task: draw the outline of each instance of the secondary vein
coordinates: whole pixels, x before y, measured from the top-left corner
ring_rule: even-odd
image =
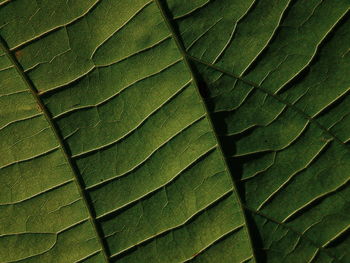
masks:
[[[277,95],[262,87],[258,84],[256,83],[241,77],[218,66],[214,65],[192,56],[186,54],[187,57],[192,60],[207,66],[213,69],[229,76],[243,82],[244,83],[249,85],[272,97],[283,104],[291,108],[303,116],[322,130],[347,149],[350,150],[350,148],[333,133],[328,129],[321,124],[316,120],[303,111],[293,104],[281,98]]]
[[[294,229],[285,223],[279,221],[263,213],[245,205],[244,204],[244,209],[263,218],[267,220],[283,227],[296,234],[302,238],[306,239],[309,242],[316,248],[323,251],[326,254],[337,262],[339,262],[339,260],[331,254],[323,247],[320,245],[316,243],[311,239],[298,231]]]

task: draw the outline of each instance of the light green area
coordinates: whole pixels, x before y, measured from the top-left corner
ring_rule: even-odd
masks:
[[[0,196],[0,262],[74,262],[90,254],[101,250],[82,198],[78,191],[72,171],[67,162],[53,131],[24,81],[14,65],[6,54],[1,49],[0,58],[2,68],[0,75],[0,117],[1,121],[0,136],[0,183],[1,187]]]

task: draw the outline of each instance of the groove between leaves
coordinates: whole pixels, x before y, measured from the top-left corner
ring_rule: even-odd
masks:
[[[241,215],[245,223],[247,222],[240,197],[238,194],[238,190],[235,182],[231,173],[226,160],[224,156],[223,150],[218,137],[215,131],[209,111],[206,105],[201,96],[198,83],[187,55],[186,51],[173,26],[172,22],[170,18],[167,14],[167,7],[159,0],[154,0],[156,3],[164,20],[172,35],[178,49],[182,56],[186,66],[187,66],[188,70],[191,74],[193,81],[195,85],[198,97],[202,104],[206,114],[211,130],[212,130],[218,144],[218,148],[227,173],[231,178],[234,191],[234,197],[240,208]],[[251,235],[247,226],[246,231],[246,235],[249,241],[249,243],[255,262],[256,258],[255,252],[253,247]]]

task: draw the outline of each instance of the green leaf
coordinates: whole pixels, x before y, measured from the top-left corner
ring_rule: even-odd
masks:
[[[349,96],[350,79],[349,74],[350,64],[349,49],[350,38],[349,1],[243,1],[205,1],[185,10],[179,1],[169,1],[170,9],[189,58],[195,69],[222,144],[227,160],[239,189],[247,212],[253,219],[252,227],[256,226],[255,241],[256,252],[261,262],[350,262],[350,245],[349,228],[350,216],[349,198],[350,156],[349,151],[350,133]]]
[[[350,41],[349,0],[302,0],[296,1],[180,0],[84,0],[66,1],[2,0],[0,7],[0,262],[160,262],[339,262],[350,262],[349,214],[350,129],[349,106],[350,69],[349,45]]]
[[[167,20],[162,17],[164,10],[153,1],[134,1],[133,6],[127,1],[102,1],[88,4],[84,0],[67,7],[64,0],[38,6],[35,1],[28,1],[28,5],[15,1],[2,6],[0,16],[3,20],[1,32],[3,39],[1,99],[4,119],[0,136],[4,138],[1,155],[6,157],[1,164],[2,193],[1,198],[1,262],[143,262],[175,262],[191,260],[198,254],[203,254],[203,260],[213,257],[223,249],[233,251],[226,256],[227,260],[243,261],[254,258],[242,208],[205,109],[187,63],[175,41]]]

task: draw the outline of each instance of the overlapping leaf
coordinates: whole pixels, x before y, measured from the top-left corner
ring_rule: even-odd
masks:
[[[206,1],[184,8],[179,1],[169,1],[170,8],[188,54],[198,72],[207,96],[207,101],[231,167],[232,173],[236,178],[247,210],[253,216],[258,232],[256,238],[256,248],[261,261],[274,262],[346,262],[350,260],[349,218],[350,132],[349,106],[350,68],[349,46],[350,38],[349,1],[243,1]]]

